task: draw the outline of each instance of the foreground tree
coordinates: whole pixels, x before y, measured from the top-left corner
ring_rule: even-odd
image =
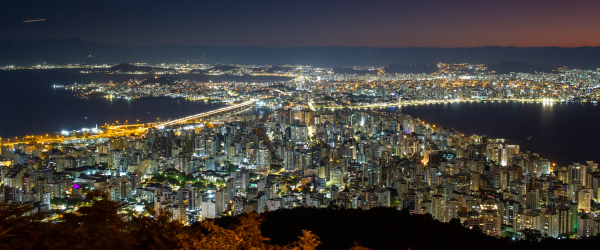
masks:
[[[298,241],[293,242],[285,246],[271,245],[269,243],[270,239],[263,236],[259,226],[266,220],[256,213],[246,213],[240,217],[238,222],[232,225],[231,230],[217,225],[211,221],[203,223],[199,226],[206,232],[200,234],[195,237],[189,234],[177,234],[181,250],[195,250],[206,249],[210,250],[233,249],[253,250],[264,249],[299,250],[314,250],[320,243],[318,237],[311,232],[306,230],[303,231],[303,235],[299,236]]]

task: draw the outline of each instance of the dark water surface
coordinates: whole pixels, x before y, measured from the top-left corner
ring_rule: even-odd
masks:
[[[475,134],[480,135],[486,135],[491,138],[505,138],[509,144],[519,144],[522,152],[531,151],[558,164],[568,164],[572,162],[600,161],[600,105],[589,104],[557,103],[552,104],[511,102],[473,102],[471,103],[453,103],[410,106],[402,106],[399,110],[403,113],[420,118],[429,123],[446,128],[452,128],[467,135]],[[392,112],[399,108],[387,108]],[[531,140],[526,139],[531,136]]]
[[[72,72],[48,71],[29,71],[0,71],[0,136],[4,142],[9,137],[54,132],[62,130],[74,130],[117,121],[123,123],[126,119],[130,122],[152,122],[158,119],[177,118],[217,108],[223,106],[213,104],[168,98],[146,98],[133,101],[119,100],[110,100],[102,98],[80,99],[72,97],[72,92],[51,88],[52,85],[68,85],[76,82],[84,84],[94,80],[99,82],[116,81],[123,81],[136,78],[145,79],[148,75],[127,75],[83,74]],[[600,106],[591,104],[552,104],[509,102],[475,102],[473,103],[455,103],[406,106],[399,108],[388,108],[389,111],[400,111],[415,117],[419,117],[428,123],[447,128],[454,128],[458,131],[468,135],[475,133],[493,138],[507,138],[509,144],[518,144],[523,152],[530,150],[558,164],[567,164],[571,162],[600,161]],[[280,81],[290,79],[283,77],[217,76],[191,75],[175,75],[171,77],[203,81]],[[532,140],[526,140],[531,136]]]
[[[71,91],[51,88],[55,85],[69,85],[74,83],[87,84],[94,80],[98,82],[119,81],[125,81],[131,79],[147,79],[149,75],[120,75],[98,74],[83,74],[71,71],[37,70],[24,70],[22,71],[0,71],[0,136],[4,142],[9,137],[37,134],[67,130],[78,130],[84,128],[116,122],[123,123],[127,120],[129,123],[140,122],[155,122],[159,117],[161,121],[170,118],[177,118],[218,108],[224,106],[220,104],[209,104],[198,101],[190,101],[178,98],[146,98],[130,101],[121,99],[111,100],[104,98],[81,99],[73,97]],[[226,81],[245,81],[249,82],[290,80],[286,77],[221,76],[189,75],[170,75],[169,78],[219,82]]]

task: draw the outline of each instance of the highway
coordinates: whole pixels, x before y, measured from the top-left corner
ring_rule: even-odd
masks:
[[[121,136],[127,136],[133,134],[139,135],[147,132],[147,129],[151,127],[162,128],[166,126],[186,123],[185,122],[207,116],[208,116],[252,105],[259,99],[251,99],[251,100],[241,103],[210,111],[193,115],[170,121],[161,123],[133,124],[127,124],[112,126],[104,126],[105,130],[94,133],[89,132],[76,137],[74,133],[69,136],[65,136],[58,134],[51,136],[46,135],[30,136],[25,137],[20,140],[11,142],[8,139],[8,142],[0,143],[0,145],[9,146],[20,143],[29,143],[34,140],[38,143],[48,143],[57,142],[61,143],[67,141],[79,141],[103,138],[109,138]]]
[[[389,103],[377,103],[361,105],[351,106],[336,106],[318,107],[316,108],[331,109],[340,109],[345,108],[354,109],[377,108],[382,107],[397,106],[420,105],[436,104],[447,103],[468,103],[485,101],[488,102],[494,102],[498,101],[507,102],[518,102],[541,103],[548,104],[560,102],[559,100],[551,99],[501,99],[497,98],[495,99],[477,99],[459,100],[455,99],[437,100],[421,100],[405,101]],[[316,110],[314,104],[311,100],[308,105],[313,111]]]
[[[2,142],[0,145],[8,146],[20,143],[28,143],[34,140],[38,143],[46,143],[83,140],[88,139],[111,138],[111,137],[126,136],[133,134],[139,135],[145,133],[147,129],[152,127],[161,128],[172,125],[183,124],[191,120],[220,113],[229,111],[247,106],[253,105],[258,99],[252,99],[248,101],[234,105],[206,112],[193,115],[170,121],[161,123],[133,124],[128,124],[112,126],[105,126],[103,131],[96,133],[85,133],[76,137],[73,133],[66,137],[59,134],[54,134],[51,136],[46,135],[30,136],[25,137],[20,140],[11,142]],[[313,100],[308,102],[310,109],[314,111],[320,108],[330,109],[347,108],[356,108],[360,109],[393,106],[415,105],[447,103],[470,102],[490,101],[519,102],[541,102],[545,104],[560,102],[559,100],[551,99],[484,99],[480,100],[432,100],[410,101],[405,101],[394,103],[384,103],[345,107],[341,106],[315,107]]]
[[[193,115],[174,120],[162,123],[156,124],[155,127],[158,128],[164,128],[162,127],[178,124],[182,124],[188,122],[186,121],[197,119],[203,117],[220,113],[225,112],[254,104],[257,100],[258,99],[252,99],[250,100],[245,102],[230,106],[206,112]]]
[[[285,95],[291,96],[291,94],[286,92],[284,92],[276,88],[273,88],[273,90],[274,90]]]

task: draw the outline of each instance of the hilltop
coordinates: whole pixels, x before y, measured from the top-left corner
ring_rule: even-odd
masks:
[[[75,38],[69,39],[53,39],[37,41],[0,41],[0,65],[36,65],[41,63],[54,64],[82,63],[87,64],[114,64],[118,62],[134,63],[143,61],[150,64],[171,63],[263,65],[284,65],[289,64],[310,65],[321,67],[338,68],[356,66],[369,66],[382,67],[388,65],[434,64],[440,62],[450,63],[499,64],[503,62],[516,61],[534,65],[544,64],[554,68],[565,66],[570,68],[591,69],[600,68],[600,47],[563,48],[559,47],[497,47],[453,48],[426,48],[420,47],[396,48],[348,47],[341,46],[323,47],[234,47],[169,45],[133,47],[115,44],[107,44],[85,41]]]

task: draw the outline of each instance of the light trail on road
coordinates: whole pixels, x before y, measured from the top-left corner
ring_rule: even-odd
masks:
[[[256,99],[252,99],[250,100],[245,102],[230,106],[210,111],[193,115],[182,118],[167,122],[155,125],[154,127],[159,128],[176,124],[180,124],[184,123],[189,120],[197,119],[201,117],[212,115],[243,107],[248,106],[253,104],[258,100]]]

